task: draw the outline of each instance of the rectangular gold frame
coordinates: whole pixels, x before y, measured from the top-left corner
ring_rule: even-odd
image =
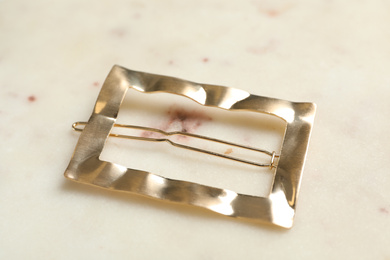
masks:
[[[250,219],[272,224],[286,228],[292,228],[295,213],[296,203],[316,109],[316,105],[312,103],[297,103],[271,98],[252,95],[242,90],[220,86],[201,84],[170,77],[140,72],[132,71],[116,65],[111,70],[102,87],[92,114],[80,137],[68,167],[65,172],[65,177],[71,180],[112,190],[130,192],[168,201],[187,204],[202,207],[227,216]],[[210,106],[230,110],[244,110],[269,114],[283,119],[286,123],[286,129],[281,151],[271,191],[268,197],[259,197],[241,194],[232,191],[184,181],[169,179],[144,171],[127,168],[118,164],[100,160],[100,155],[116,120],[121,104],[129,88],[147,93],[158,92],[165,92],[185,96],[204,106]]]

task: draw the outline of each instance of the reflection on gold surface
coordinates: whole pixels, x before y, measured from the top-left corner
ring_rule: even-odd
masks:
[[[226,190],[224,190],[224,194],[219,196],[218,198],[220,202],[213,205],[210,205],[209,208],[210,209],[221,214],[226,215],[232,215],[234,212],[234,210],[231,204],[234,199],[238,196],[238,194],[232,191]]]
[[[295,113],[293,109],[288,107],[279,107],[281,108],[277,108],[274,113],[278,116],[284,119],[289,123],[292,123],[294,121]]]
[[[105,101],[97,101],[95,107],[94,112],[97,114],[101,113],[106,106],[107,102]]]
[[[295,210],[289,205],[284,192],[280,190],[270,194],[269,198],[272,202],[272,218],[274,223],[279,223],[279,225],[288,226],[292,225],[295,213]]]

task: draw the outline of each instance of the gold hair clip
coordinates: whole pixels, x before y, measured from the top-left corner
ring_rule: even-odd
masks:
[[[93,112],[88,122],[75,122],[72,129],[82,132],[68,167],[65,172],[65,177],[75,181],[112,190],[134,193],[163,200],[202,207],[227,216],[256,220],[287,228],[292,228],[295,213],[296,203],[309,141],[316,109],[315,103],[298,103],[253,95],[238,89],[220,86],[201,84],[170,77],[140,72],[132,71],[119,66],[114,66],[105,81],[99,95]],[[142,126],[118,124],[116,122],[120,106],[129,88],[145,93],[162,92],[184,96],[195,101],[201,105],[219,108],[231,111],[240,110],[269,114],[285,121],[286,126],[280,154],[262,149],[256,148],[184,131],[167,131],[155,128]],[[260,167],[267,167],[275,171],[271,190],[267,196],[263,197],[242,194],[226,189],[222,189],[191,182],[166,178],[149,172],[128,168],[118,164],[99,159],[108,136],[152,142],[166,142],[176,147],[198,152]],[[170,139],[171,136],[183,136],[236,147],[262,153],[269,157],[268,161],[260,162],[245,159],[192,146],[179,143]],[[117,134],[112,131],[116,128],[133,129],[156,133],[155,134],[142,136]]]

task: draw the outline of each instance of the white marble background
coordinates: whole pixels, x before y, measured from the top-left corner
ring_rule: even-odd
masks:
[[[390,167],[388,130],[390,126],[390,0],[267,1],[263,0],[233,1],[214,0],[182,1],[176,0],[154,1],[118,0],[88,1],[0,0],[0,259],[390,259]],[[88,119],[103,80],[114,63],[132,69],[180,77],[194,81],[237,87],[258,95],[275,97],[295,101],[311,101],[317,103],[318,110],[303,179],[294,228],[288,231],[226,218],[202,210],[173,205],[131,195],[118,194],[69,182],[62,177],[77,140],[77,134],[70,131],[71,122]]]

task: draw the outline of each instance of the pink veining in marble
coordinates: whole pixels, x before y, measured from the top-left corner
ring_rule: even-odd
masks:
[[[389,214],[390,213],[386,208],[382,207],[378,210],[382,213],[387,214]]]
[[[206,121],[212,120],[212,118],[204,113],[200,111],[192,110],[191,111],[176,107],[177,106],[173,105],[167,110],[168,119],[161,125],[158,128],[164,131],[174,131],[189,132],[193,133]],[[160,134],[148,131],[144,131],[141,135],[143,137],[152,137],[156,138],[161,136]],[[186,139],[186,136],[178,136],[179,139]]]
[[[291,9],[294,5],[293,3],[282,3],[272,2],[266,3],[263,1],[254,1],[254,5],[256,5],[260,13],[272,18],[275,17],[279,16]]]
[[[266,54],[264,53],[270,52],[276,49],[278,42],[274,39],[270,39],[265,43],[261,45],[256,45],[247,47],[247,52],[257,55]]]
[[[120,38],[124,37],[127,33],[125,29],[121,28],[115,28],[111,30],[110,29],[110,34],[112,34],[112,35]]]
[[[31,102],[31,103],[36,101],[36,97],[34,95],[30,95],[28,98],[28,101]]]

